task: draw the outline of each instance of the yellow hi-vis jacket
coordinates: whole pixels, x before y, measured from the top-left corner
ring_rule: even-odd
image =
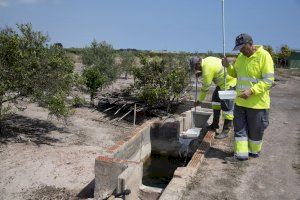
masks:
[[[201,63],[202,73],[202,86],[200,90],[199,98],[199,102],[204,100],[210,87],[211,85],[213,81],[215,85],[219,86],[221,90],[225,90],[224,83],[224,69],[222,65],[222,61],[220,58],[212,57],[209,57],[202,59],[202,65]],[[226,89],[228,89],[231,87],[235,87],[236,83],[236,78],[231,77],[227,73],[226,82]]]
[[[251,88],[252,94],[249,98],[245,99],[237,97],[236,100],[236,104],[243,107],[257,109],[270,109],[270,99],[269,92],[272,85],[274,81],[274,67],[272,58],[268,52],[264,50],[262,46],[256,46],[257,49],[255,53],[248,58],[241,53],[238,56],[233,66],[228,67],[228,73],[232,76],[237,78],[237,84],[236,86],[237,96],[239,96],[243,90]]]

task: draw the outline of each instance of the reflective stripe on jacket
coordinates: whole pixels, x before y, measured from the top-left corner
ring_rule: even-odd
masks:
[[[268,52],[264,50],[262,46],[256,46],[257,49],[255,53],[248,58],[241,53],[238,56],[234,65],[229,67],[228,68],[228,73],[232,76],[237,78],[237,84],[236,86],[237,96],[240,95],[242,90],[251,89],[253,94],[247,99],[236,97],[236,105],[256,109],[270,109],[270,99],[269,92],[272,85],[274,81],[274,67],[272,58]]]
[[[209,57],[202,59],[202,65],[201,63],[202,73],[202,86],[200,90],[199,98],[199,102],[204,100],[206,96],[210,86],[211,86],[212,82],[221,88],[221,90],[224,90],[224,69],[222,65],[222,61],[220,58],[212,57]],[[226,89],[230,89],[228,88],[233,87],[236,85],[236,79],[228,75],[227,74],[226,81]]]

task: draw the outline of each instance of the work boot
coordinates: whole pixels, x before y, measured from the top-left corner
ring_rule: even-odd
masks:
[[[259,153],[255,154],[251,153],[249,153],[249,157],[253,158],[257,158],[261,155]]]
[[[226,129],[224,130],[220,133],[216,133],[215,138],[216,139],[222,139],[227,138],[230,131],[230,129]]]

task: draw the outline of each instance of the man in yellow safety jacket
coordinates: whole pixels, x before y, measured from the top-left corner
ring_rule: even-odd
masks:
[[[259,157],[261,151],[264,131],[267,127],[269,123],[268,114],[269,116],[270,102],[269,92],[274,80],[274,67],[272,58],[268,52],[258,45],[253,45],[252,37],[247,34],[241,34],[236,37],[235,46],[234,50],[239,50],[240,52],[233,66],[229,64],[226,58],[223,59],[223,65],[227,67],[228,71],[233,77],[237,77],[237,83],[236,87],[237,97],[235,102],[234,117],[234,129],[235,133],[234,152],[234,156],[227,160],[235,161],[246,160],[250,157]]]
[[[195,57],[191,59],[191,63],[192,67],[196,70],[196,75],[198,78],[202,73],[202,86],[200,90],[198,101],[203,102],[213,81],[216,86],[212,96],[212,107],[214,112],[213,119],[213,123],[209,127],[210,130],[216,131],[219,127],[220,112],[222,109],[222,113],[224,120],[223,129],[221,133],[216,133],[215,139],[222,139],[227,137],[231,127],[232,127],[234,100],[220,100],[218,93],[219,90],[225,90],[224,79],[224,69],[222,65],[222,61],[220,58],[212,57],[208,57],[203,59]],[[226,77],[226,90],[234,90],[236,83],[236,79],[228,75]]]

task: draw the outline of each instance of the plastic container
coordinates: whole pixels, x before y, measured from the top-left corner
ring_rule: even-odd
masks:
[[[200,134],[201,129],[197,128],[193,128],[189,129],[185,132],[182,133],[181,137],[184,138],[198,138]]]
[[[232,90],[228,90],[224,91],[218,91],[219,97],[221,99],[235,99],[237,95],[236,91]]]

